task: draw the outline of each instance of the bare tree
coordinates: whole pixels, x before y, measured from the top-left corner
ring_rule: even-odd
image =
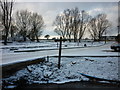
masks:
[[[6,0],[0,0],[0,4],[2,12],[2,23],[4,27],[4,33],[5,31],[4,35],[5,33],[4,37],[5,35],[4,40],[4,45],[7,45],[7,40],[9,31],[11,24],[12,13],[13,7],[13,0],[9,1],[9,2]]]
[[[3,17],[2,13],[2,9],[0,7],[0,30],[2,26],[2,15]]]
[[[2,19],[2,11],[0,7],[0,40],[2,40],[2,34],[4,27],[2,23],[3,22]]]
[[[57,15],[55,20],[53,24],[55,27],[54,31],[59,35],[63,37],[64,39],[65,37],[66,32],[65,27],[65,17],[63,13],[58,15]]]
[[[25,42],[26,40],[26,38],[28,33],[30,29],[30,17],[31,13],[29,11],[25,10],[20,10],[22,11],[17,11],[16,14],[16,23],[17,27],[19,30],[18,34],[22,36]]]
[[[88,30],[92,38],[93,39],[95,40],[93,41],[97,40],[97,36],[96,32],[97,28],[96,23],[96,18],[92,18],[90,22],[89,21],[89,26]]]
[[[78,31],[77,33],[79,18],[79,9],[77,7],[74,9],[67,9],[62,12],[64,13],[59,14],[56,18],[54,22],[55,30],[54,30],[56,33],[64,38],[69,40],[70,42],[71,40],[72,35],[74,35],[74,39],[77,40]]]
[[[13,41],[15,37],[14,38],[15,34],[17,34],[17,30],[18,30],[17,26],[15,24],[11,24],[10,30],[9,34],[10,32],[11,38]]]
[[[88,25],[88,23],[90,20],[91,19],[89,14],[83,10],[81,12],[80,19],[79,28],[78,33],[79,33],[78,37],[79,41],[79,43],[82,38],[84,34],[86,29],[87,29]]]
[[[107,18],[107,15],[105,14],[98,14],[96,17],[92,18],[90,22],[89,23],[89,30],[87,31],[89,31],[91,35],[94,40],[101,40],[101,38],[104,33],[107,29],[109,27],[110,27],[111,24],[110,23]]]
[[[77,7],[71,10],[71,32],[73,32],[74,42],[77,42],[78,34],[79,25],[80,21],[80,12],[78,8]]]
[[[49,39],[50,35],[45,35],[44,37],[48,39]]]
[[[30,20],[31,26],[30,24],[31,30],[30,32],[29,30],[29,37],[33,39],[37,39],[37,42],[39,42],[39,36],[41,36],[43,31],[44,26],[45,28],[43,17],[42,16],[37,14],[38,13],[33,13],[31,16]]]
[[[55,27],[55,32],[62,36],[64,38],[68,39],[70,42],[71,40],[72,35],[74,39],[74,43],[75,41],[76,43],[79,38],[79,42],[83,36],[86,29],[87,29],[88,23],[90,17],[84,10],[80,12],[78,8],[76,7],[72,9],[68,9],[64,10],[64,13],[63,11],[62,15],[57,16],[55,21],[56,29]]]
[[[72,32],[73,28],[72,27],[73,23],[72,25],[73,21],[72,18],[73,20],[72,14],[72,10],[68,9],[64,10],[64,14],[65,18],[64,19],[65,23],[64,21],[65,25],[66,39],[67,39],[71,42],[72,33],[74,32]]]

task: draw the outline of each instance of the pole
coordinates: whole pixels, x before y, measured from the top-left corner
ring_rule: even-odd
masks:
[[[107,37],[106,34],[106,30],[105,32],[105,45],[106,43]]]
[[[60,69],[60,65],[61,57],[61,51],[62,41],[62,37],[60,37],[60,42],[59,51],[58,64],[58,69]]]

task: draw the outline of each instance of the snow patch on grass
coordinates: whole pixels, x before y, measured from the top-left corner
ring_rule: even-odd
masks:
[[[72,81],[76,81],[89,80],[89,79],[81,75],[80,73],[82,73],[97,77],[112,80],[120,80],[118,77],[118,58],[116,57],[104,57],[100,58],[96,57],[85,57],[67,58],[62,58],[61,62],[61,66],[59,70],[57,66],[58,64],[58,58],[55,58],[51,57],[48,62],[41,63],[27,66],[27,68],[25,68],[17,72],[16,73],[16,74],[8,78],[6,78],[3,80],[14,82],[18,80],[20,80],[21,77],[25,78],[29,84],[36,83],[63,83]]]

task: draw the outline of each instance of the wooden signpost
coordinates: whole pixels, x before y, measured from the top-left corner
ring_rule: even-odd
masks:
[[[60,42],[59,48],[59,52],[58,61],[58,69],[60,69],[60,67],[61,55],[62,43],[63,40],[65,43],[66,39],[62,39],[62,37],[59,38],[61,39],[56,39],[55,42]]]

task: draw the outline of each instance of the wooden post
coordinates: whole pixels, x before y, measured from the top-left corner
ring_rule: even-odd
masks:
[[[49,62],[49,56],[47,56],[47,62]]]
[[[62,45],[62,41],[67,41],[65,40],[66,39],[62,40],[62,37],[60,37],[60,40],[55,40],[55,42],[59,42],[58,41],[60,42],[59,48],[59,52],[58,61],[58,69],[60,69],[61,56]]]
[[[60,42],[59,51],[58,64],[58,69],[60,69],[60,65],[61,57],[61,51],[62,41],[62,37],[60,37]]]

